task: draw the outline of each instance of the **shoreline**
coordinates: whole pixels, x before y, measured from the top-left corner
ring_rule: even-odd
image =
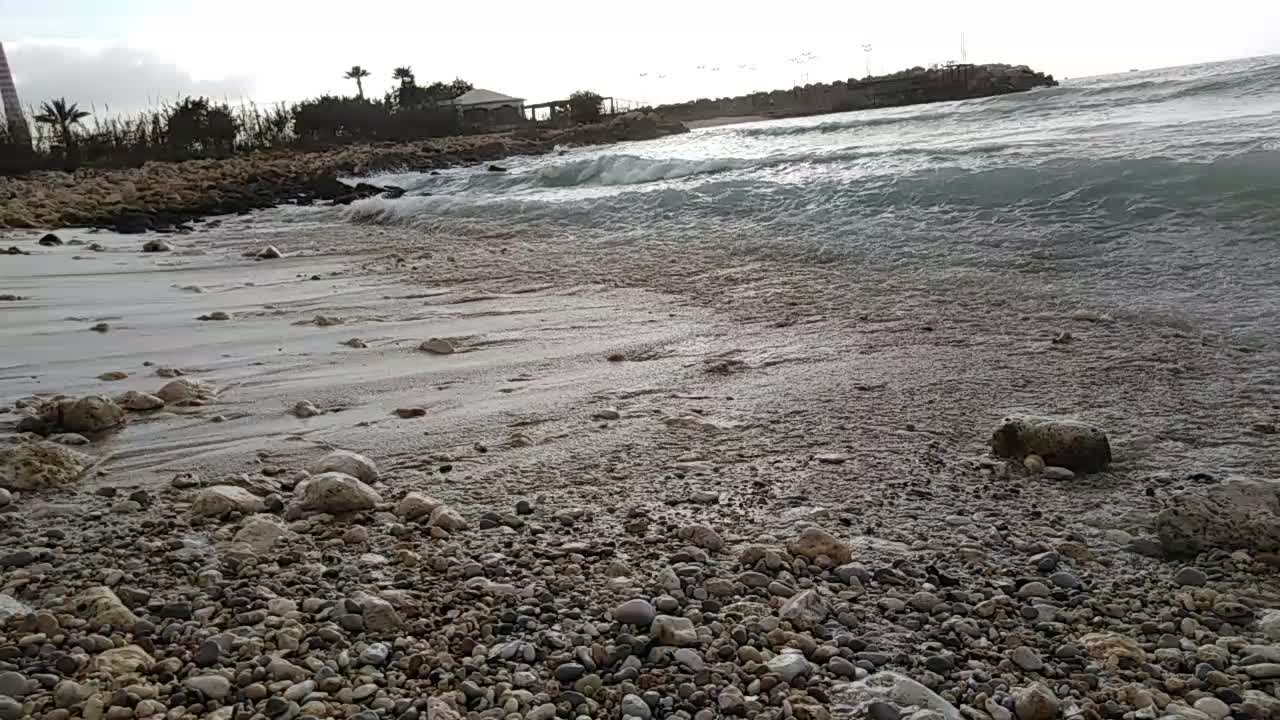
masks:
[[[147,163],[139,168],[124,170],[79,170],[74,173],[42,172],[28,176],[0,177],[0,229],[53,230],[66,227],[94,227],[128,234],[189,229],[187,224],[204,218],[270,208],[284,203],[347,202],[388,190],[363,184],[355,187],[337,182],[340,176],[362,176],[390,169],[426,171],[502,160],[510,156],[547,154],[562,146],[606,144],[656,138],[688,131],[682,124],[640,114],[618,116],[606,123],[567,129],[452,137],[412,143],[360,144],[310,152],[286,151],[261,152],[219,160]]]

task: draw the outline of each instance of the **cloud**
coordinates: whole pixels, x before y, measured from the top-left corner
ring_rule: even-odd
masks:
[[[52,44],[25,44],[6,49],[21,100],[25,106],[35,107],[49,99],[63,97],[83,108],[96,107],[99,111],[128,112],[157,107],[164,102],[176,100],[186,95],[205,96],[218,100],[225,98],[233,102],[249,96],[253,85],[248,77],[238,76],[214,80],[197,81],[188,71],[146,52],[126,47],[112,47],[95,50]]]

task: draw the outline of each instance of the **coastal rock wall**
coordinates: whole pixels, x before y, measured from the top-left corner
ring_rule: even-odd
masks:
[[[683,125],[650,113],[628,113],[599,124],[563,129],[528,130],[486,135],[460,136],[413,143],[358,144],[316,152],[279,151],[261,152],[224,159],[177,162],[149,162],[137,168],[105,170],[83,169],[71,173],[52,171],[17,177],[0,177],[0,228],[54,228],[68,226],[99,226],[126,233],[168,228],[193,218],[270,207],[285,201],[335,200],[361,190],[338,182],[335,177],[364,175],[388,169],[427,170],[493,161],[510,156],[545,154],[559,146],[596,144],[649,139],[688,131]]]
[[[682,121],[702,120],[720,117],[759,115],[770,117],[791,117],[998,95],[1058,85],[1052,76],[1036,72],[1026,66],[994,65],[960,65],[933,69],[915,68],[891,75],[865,79],[812,84],[789,89],[716,99],[702,99],[692,102],[660,106],[654,110],[666,118]]]

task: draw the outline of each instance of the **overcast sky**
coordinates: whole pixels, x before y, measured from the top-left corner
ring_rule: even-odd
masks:
[[[602,0],[490,0],[486,2],[269,0],[0,0],[0,31],[24,104],[34,105],[52,96],[120,111],[141,108],[188,93],[272,103],[328,93],[353,93],[354,84],[341,78],[346,68],[358,63],[374,73],[365,83],[366,93],[379,95],[392,85],[391,70],[398,65],[411,65],[420,82],[461,76],[479,86],[536,101],[559,98],[580,87],[635,101],[660,102],[787,87],[798,81],[826,81],[863,75],[868,58],[875,73],[960,59],[963,32],[970,62],[1011,62],[1070,77],[1280,52],[1280,3],[1273,0],[1162,1],[1148,0],[1075,0],[1058,3],[1006,0],[968,2],[818,0],[660,0],[621,2]]]

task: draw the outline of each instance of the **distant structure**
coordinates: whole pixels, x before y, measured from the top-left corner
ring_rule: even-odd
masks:
[[[512,123],[520,121],[523,115],[524,99],[510,96],[490,90],[476,88],[454,99],[452,103],[467,121],[494,124]]]
[[[4,51],[2,42],[0,42],[0,101],[2,101],[9,132],[14,139],[24,142],[30,142],[30,133],[23,115],[12,74]]]

